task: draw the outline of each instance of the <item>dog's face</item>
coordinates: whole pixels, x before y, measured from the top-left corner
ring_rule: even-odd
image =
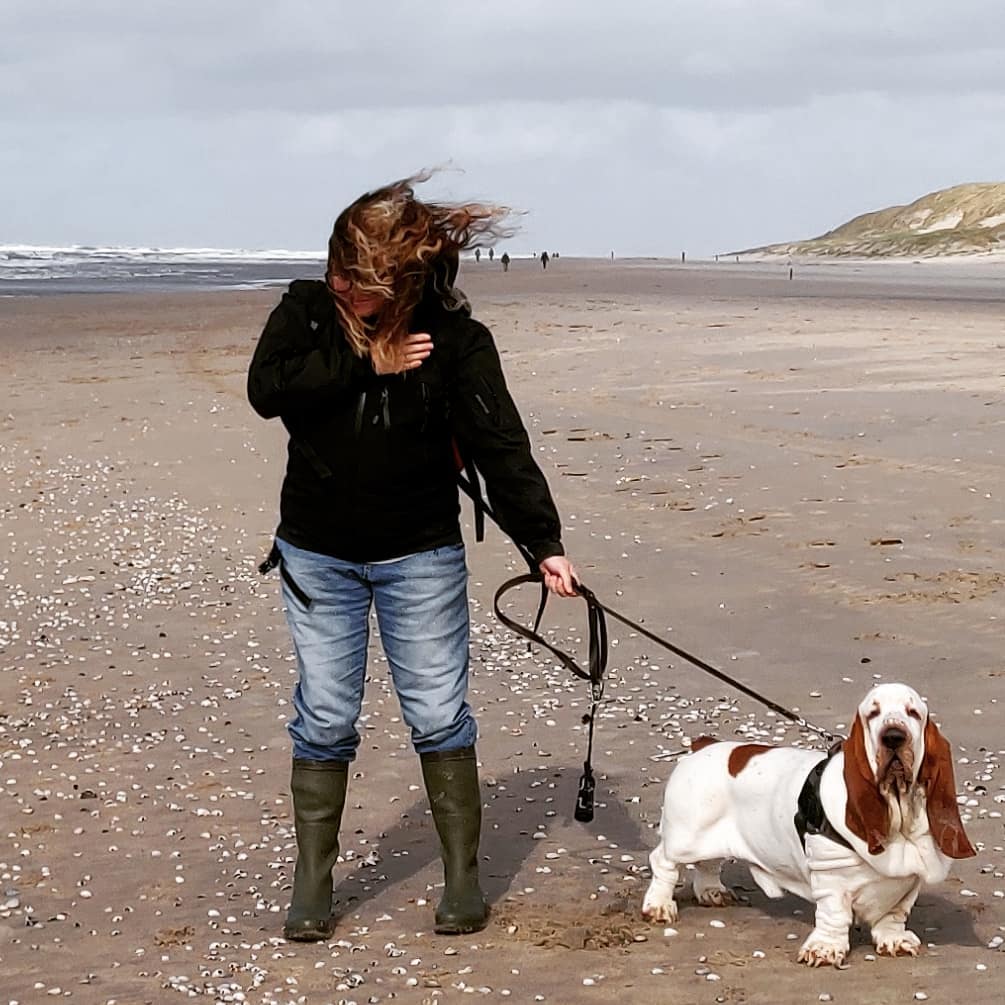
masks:
[[[858,715],[863,728],[865,751],[878,788],[883,794],[896,798],[905,796],[917,779],[925,753],[925,729],[928,719],[928,708],[921,696],[912,688],[905,684],[879,684],[869,692],[858,707]]]
[[[889,843],[893,804],[899,803],[899,815],[903,820],[903,807],[923,795],[931,835],[942,852],[950,858],[963,858],[977,854],[966,837],[958,810],[951,747],[930,716],[925,702],[913,688],[899,683],[874,686],[860,704],[848,739],[843,743],[845,784],[847,792],[846,823],[850,831],[867,843],[870,854],[880,854]]]

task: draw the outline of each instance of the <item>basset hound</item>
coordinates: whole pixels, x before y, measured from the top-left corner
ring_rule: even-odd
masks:
[[[679,912],[673,895],[683,866],[694,865],[694,895],[699,904],[721,906],[733,899],[719,878],[722,858],[746,861],[756,883],[771,898],[788,891],[815,903],[815,927],[800,949],[798,960],[813,966],[843,964],[849,952],[849,929],[855,919],[869,924],[879,954],[918,956],[921,940],[904,926],[922,885],[945,880],[953,860],[975,855],[959,816],[950,745],[938,729],[920,695],[907,685],[890,683],[873,687],[859,706],[849,738],[830,752],[699,738],[674,769],[665,789],[660,842],[649,856],[653,877],[643,902],[643,915],[654,922],[674,923]]]

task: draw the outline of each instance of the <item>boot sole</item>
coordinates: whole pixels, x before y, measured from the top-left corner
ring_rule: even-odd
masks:
[[[487,915],[484,920],[475,923],[467,924],[435,923],[434,928],[434,932],[438,934],[453,935],[461,935],[472,934],[483,930],[488,926],[489,918]]]
[[[290,929],[284,927],[283,936],[287,941],[304,942],[320,942],[330,940],[334,934],[334,926],[321,924],[313,927]]]

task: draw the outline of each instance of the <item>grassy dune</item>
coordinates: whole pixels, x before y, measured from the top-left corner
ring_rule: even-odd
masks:
[[[896,206],[863,214],[816,238],[747,249],[732,254],[751,254],[850,257],[932,257],[1005,251],[1005,182],[963,184],[928,194],[906,206]]]

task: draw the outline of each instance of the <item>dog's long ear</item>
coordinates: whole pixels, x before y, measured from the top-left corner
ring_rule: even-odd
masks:
[[[967,838],[959,813],[950,745],[929,716],[926,724],[924,736],[925,752],[917,782],[925,788],[929,829],[936,844],[947,857],[958,859],[975,856],[976,852]]]
[[[860,717],[857,713],[849,738],[843,743],[844,761],[843,774],[847,792],[847,801],[845,822],[850,831],[867,844],[870,854],[876,855],[884,850],[889,830],[889,809],[885,799],[880,792],[866,752],[864,730]]]

